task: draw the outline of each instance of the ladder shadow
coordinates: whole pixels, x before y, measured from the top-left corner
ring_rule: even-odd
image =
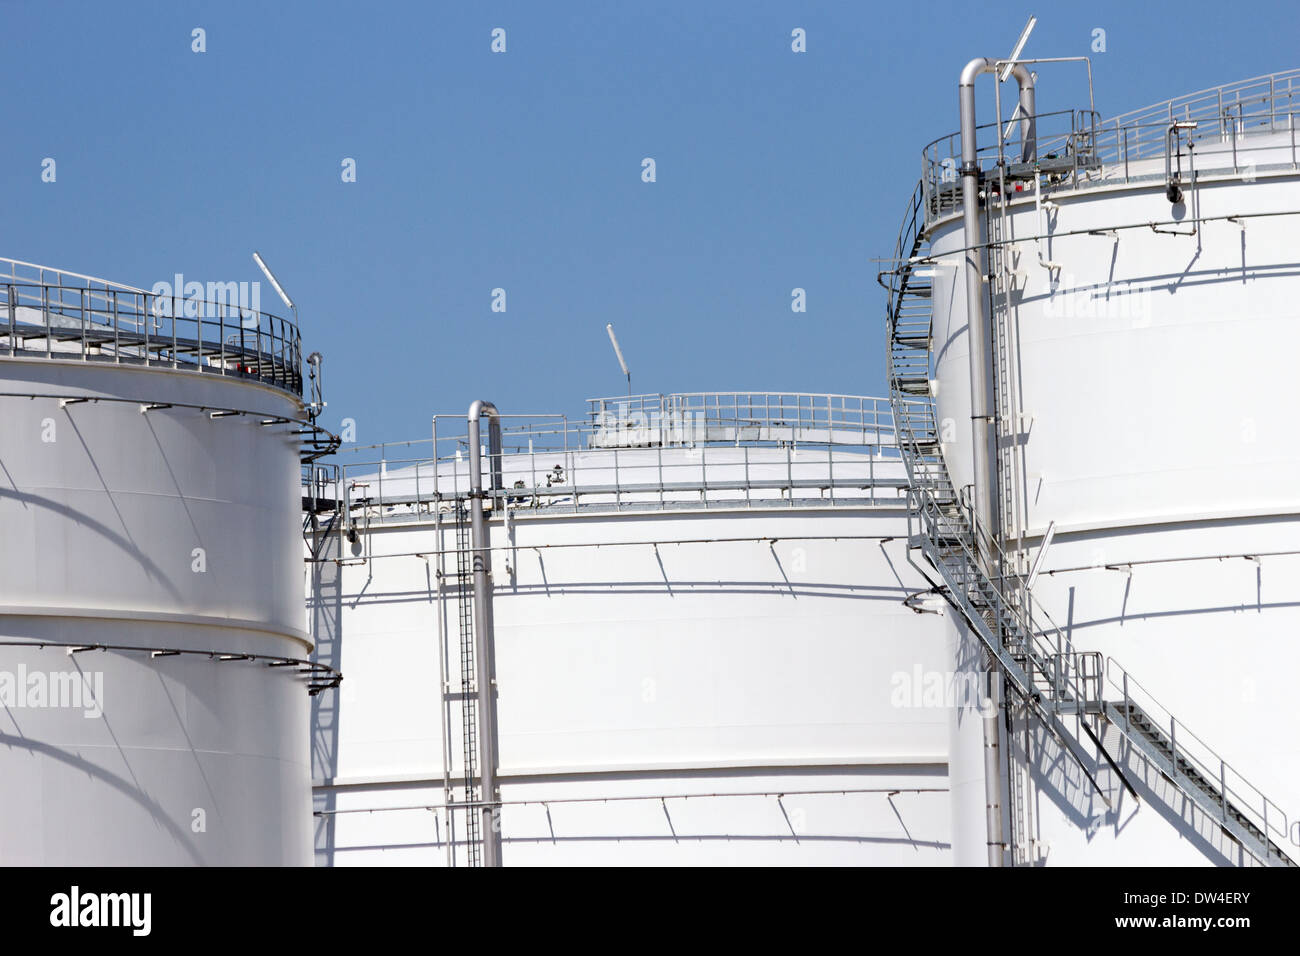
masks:
[[[1214,866],[1247,865],[1255,859],[1243,849],[1120,733],[1113,725],[1106,724],[1100,737],[1104,747],[1115,758],[1138,797],[1134,801],[1103,755],[1090,742],[1084,749],[1092,756],[1087,770],[1105,792],[1099,792],[1037,720],[1032,718],[1029,748],[1033,751],[1028,762],[1035,792],[1037,840],[1042,844],[1041,817],[1043,799],[1084,832],[1090,844],[1104,828],[1118,842],[1145,806],[1166,822],[1179,838],[1188,842]],[[1024,741],[1018,733],[1012,757],[1025,760]],[[1039,853],[1033,865],[1044,865],[1048,859]]]

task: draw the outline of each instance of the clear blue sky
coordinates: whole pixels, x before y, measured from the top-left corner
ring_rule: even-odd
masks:
[[[615,323],[640,392],[748,389],[884,394],[882,300],[872,257],[889,255],[925,142],[956,129],[956,74],[972,55],[1006,56],[1031,11],[1041,17],[1026,56],[1089,55],[1093,29],[1105,29],[1107,52],[1093,55],[1098,109],[1107,115],[1212,85],[1300,65],[1298,5],[1112,2],[1031,8],[1021,3],[701,3],[19,2],[0,0],[0,65],[5,107],[0,253],[147,287],[178,272],[198,281],[259,280],[250,252],[260,250],[299,304],[305,349],[326,355],[327,424],[354,417],[360,443],[428,436],[431,412],[458,412],[480,396],[508,411],[582,411],[584,399],[625,390],[603,327]],[[1078,70],[1042,68],[1039,111],[1084,105]],[[792,287],[807,289],[807,313],[791,313]],[[793,28],[806,29],[808,53],[791,53]],[[489,51],[494,27],[506,29],[507,53]],[[657,183],[641,182],[642,158],[656,159]],[[491,289],[506,289],[507,312],[491,312]],[[340,181],[343,158],[356,159],[357,183]],[[190,52],[193,28],[206,29],[206,53]],[[41,182],[43,158],[57,160],[57,182]],[[280,312],[273,291],[263,288],[263,309]]]

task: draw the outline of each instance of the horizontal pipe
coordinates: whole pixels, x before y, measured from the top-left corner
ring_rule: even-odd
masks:
[[[1097,235],[1104,230],[1120,230],[1143,229],[1185,224],[1186,220],[1180,221],[1172,219],[1140,222],[1118,225],[1106,225],[1047,233],[1017,236],[1016,243],[1081,235]],[[944,262],[945,258],[964,252],[987,249],[992,243],[980,242],[970,246],[955,247],[946,251],[940,256],[917,257],[907,263],[911,266],[928,265],[959,267],[959,264]],[[1300,210],[1269,211],[1198,217],[1198,221],[1203,223],[1224,220],[1279,217],[1300,215]],[[884,274],[905,271],[899,270],[885,270]]]
[[[694,800],[710,798],[745,797],[788,797],[815,795],[848,795],[882,793],[891,795],[905,793],[947,793],[948,787],[883,787],[869,788],[695,793],[669,793],[649,795],[627,795],[596,797],[508,800],[495,801],[495,806],[543,806],[582,803],[611,803],[633,801],[656,801],[669,799]],[[397,811],[462,809],[477,806],[477,802],[453,802],[449,803],[314,811],[315,816],[330,816],[347,814]]]
[[[497,551],[520,551],[574,548],[588,548],[733,543],[757,543],[774,544],[779,541],[853,540],[889,542],[896,539],[905,540],[904,535],[768,535],[751,537],[591,542],[573,542],[527,545],[518,544],[491,546],[473,550],[488,552]],[[430,557],[459,554],[460,549],[432,549],[428,550],[371,555],[367,560],[374,560],[382,558],[413,557],[426,559]],[[305,563],[350,563],[345,559],[318,559],[304,558]]]

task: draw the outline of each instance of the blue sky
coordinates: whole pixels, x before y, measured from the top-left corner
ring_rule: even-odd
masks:
[[[1224,82],[1299,66],[1300,6],[1096,3],[1058,10],[1007,3],[682,3],[20,2],[0,0],[0,68],[6,97],[0,254],[148,287],[179,272],[199,282],[261,279],[250,254],[258,248],[298,303],[305,349],[325,354],[329,425],[353,417],[360,444],[428,436],[431,413],[463,411],[472,398],[490,398],[504,411],[584,411],[583,399],[626,389],[604,331],[614,322],[640,392],[746,389],[884,394],[883,299],[872,258],[889,255],[925,142],[956,129],[956,74],[973,55],[1006,56],[1030,12],[1041,18],[1025,55],[1089,56],[1095,28],[1106,30],[1106,52],[1093,54],[1097,106],[1104,116]],[[1042,67],[1039,111],[1086,106],[1080,69]],[[807,313],[791,312],[792,288],[806,289]],[[491,30],[506,29],[507,52],[491,53]],[[657,182],[641,182],[642,158],[655,158]],[[807,53],[791,52],[793,28],[807,31]],[[356,160],[357,182],[340,181],[343,158]],[[206,30],[206,53],[191,52],[191,30]],[[57,181],[41,182],[43,158],[56,159]],[[506,289],[506,313],[491,311],[493,288]],[[281,312],[272,290],[263,288],[262,308]]]

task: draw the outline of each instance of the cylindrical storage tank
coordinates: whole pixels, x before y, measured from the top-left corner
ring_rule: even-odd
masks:
[[[952,701],[967,691],[953,675],[951,617],[909,560],[906,480],[894,445],[888,401],[844,396],[711,393],[596,401],[586,423],[503,417],[502,481],[489,517],[499,732],[502,857],[505,865],[839,863],[942,864],[952,862],[948,754]],[[457,552],[469,545],[458,529],[457,503],[468,485],[464,421],[437,417],[437,464],[426,443],[389,448],[385,464],[348,463],[337,479],[348,502],[346,525],[316,540],[313,600],[317,642],[348,675],[332,712],[316,726],[317,859],[320,864],[468,864],[475,854],[465,827],[465,714]]]
[[[1136,699],[1197,756],[1199,772],[1243,810],[1294,856],[1300,839],[1300,763],[1288,732],[1300,718],[1286,678],[1300,666],[1300,578],[1300,454],[1290,439],[1300,382],[1275,359],[1300,348],[1299,173],[1300,70],[1199,93],[1101,123],[1067,143],[1039,129],[1040,176],[1008,180],[1006,208],[995,199],[980,211],[985,271],[996,273],[982,295],[994,345],[989,365],[999,387],[1000,524],[1009,549],[1027,568],[1053,525],[1054,536],[1033,590],[1034,603],[1058,624],[1075,651],[1099,652],[1109,699]],[[1137,758],[1125,740],[1113,735],[1106,743],[1136,783],[1140,804],[1117,783],[1101,755],[1094,768],[1117,801],[1107,808],[1082,777],[1063,784],[1048,771],[1051,743],[1030,746],[1034,863],[1252,863],[1256,861],[1162,779],[1160,767]],[[953,209],[932,184],[928,241],[934,264],[933,392],[940,421],[950,423],[944,457],[957,487],[972,483],[971,402],[961,208]],[[987,163],[982,188],[987,196],[999,188],[997,168]]]
[[[297,335],[290,324],[266,315],[193,303],[174,312],[143,291],[8,261],[0,280],[0,519],[5,531],[0,557],[0,769],[5,796],[0,822],[0,858],[6,863],[53,865],[299,865],[311,862],[308,726],[313,667],[301,662],[310,655],[302,604],[298,420],[303,418]]]

